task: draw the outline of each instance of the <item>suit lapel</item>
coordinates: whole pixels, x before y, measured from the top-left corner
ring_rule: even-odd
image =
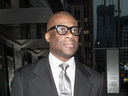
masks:
[[[75,78],[75,83],[74,92],[74,96],[90,96],[90,93],[92,89],[92,85],[93,86],[89,79],[90,75],[86,69],[82,64],[77,61],[76,62],[76,71],[75,75],[76,73]]]
[[[49,63],[48,57],[44,57],[46,58],[41,59],[37,64],[33,71],[36,75],[36,76],[32,81],[35,87],[40,94],[40,96],[58,96],[58,95],[55,84],[53,78]],[[90,96],[90,93],[92,89],[92,84],[89,79],[90,75],[86,69],[82,64],[77,61],[76,62],[76,68],[75,83],[74,92],[74,96]]]
[[[37,75],[35,79],[32,80],[34,81],[32,81],[34,85],[40,94],[40,96],[46,96],[44,95],[49,96],[58,96],[58,95],[55,85],[51,71],[48,59],[48,57],[45,57],[47,58],[43,58],[42,61],[41,59],[33,71],[36,75]]]

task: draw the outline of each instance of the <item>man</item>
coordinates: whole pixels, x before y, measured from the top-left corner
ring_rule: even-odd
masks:
[[[49,48],[50,52],[49,55],[42,59],[37,62],[28,65],[22,68],[19,68],[15,73],[15,75],[12,81],[12,87],[11,96],[105,96],[106,92],[106,89],[104,80],[102,75],[80,63],[77,59],[75,59],[74,55],[78,48],[79,37],[80,31],[81,33],[81,28],[79,28],[76,20],[72,15],[67,12],[63,11],[62,11],[52,15],[49,19],[47,23],[47,31],[45,35],[45,38],[48,43],[49,41]],[[61,70],[64,69],[59,66],[63,64],[65,67],[65,65],[69,66],[65,68],[66,72],[63,73],[65,77],[61,75],[63,71]],[[61,91],[64,90],[63,92]]]

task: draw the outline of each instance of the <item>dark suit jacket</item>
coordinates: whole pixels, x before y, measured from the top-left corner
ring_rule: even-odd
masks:
[[[58,94],[55,85],[52,75],[48,58],[48,56],[42,59],[37,62],[30,64],[24,67],[20,68],[17,71],[16,69],[15,75],[13,79],[11,84],[12,86],[12,90],[10,96],[58,96]],[[74,96],[105,96],[106,92],[106,88],[105,84],[104,79],[101,74],[98,73],[90,68],[87,67],[76,60],[76,66],[75,79]]]

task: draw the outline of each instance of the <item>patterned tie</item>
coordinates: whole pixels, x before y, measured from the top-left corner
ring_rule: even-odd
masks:
[[[69,77],[67,75],[66,71],[69,66],[68,64],[64,63],[63,63],[60,65],[59,66],[62,70],[59,77],[59,94],[60,92],[59,96],[72,96],[71,87],[71,83]]]

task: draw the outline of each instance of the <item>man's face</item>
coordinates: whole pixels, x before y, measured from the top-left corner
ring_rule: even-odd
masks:
[[[68,60],[74,55],[78,48],[79,36],[75,36],[72,34],[71,33],[69,29],[67,33],[68,34],[63,35],[59,35],[56,31],[56,29],[53,29],[46,33],[47,34],[49,35],[45,35],[50,37],[48,39],[50,40],[45,39],[49,42],[50,46],[49,48],[51,53],[56,57],[62,61],[66,61]],[[52,27],[56,25],[64,25],[68,27],[77,26],[78,26],[77,22],[72,16],[68,15],[63,15],[61,16],[57,16],[59,17],[55,18],[54,22],[52,22],[53,24],[51,25],[54,25],[50,27]]]

